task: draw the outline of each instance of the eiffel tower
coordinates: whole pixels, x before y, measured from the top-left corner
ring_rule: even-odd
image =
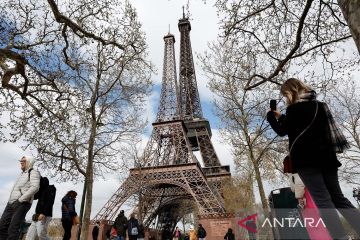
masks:
[[[129,176],[98,213],[93,220],[114,220],[123,205],[128,198],[134,195],[138,197],[137,211],[146,226],[162,230],[167,224],[172,230],[184,214],[193,211],[193,203],[195,203],[199,215],[203,218],[217,216],[223,216],[225,212],[223,199],[221,195],[221,184],[223,180],[229,179],[230,173],[229,166],[222,166],[217,156],[211,141],[211,130],[209,122],[203,117],[197,85],[190,39],[191,24],[183,12],[183,17],[178,24],[181,38],[180,43],[180,62],[179,87],[177,83],[174,45],[175,37],[170,33],[164,37],[165,46],[164,53],[162,84],[159,107],[156,119],[153,124],[153,131],[147,144],[142,158],[130,172]],[[192,152],[199,150],[205,167],[202,167]]]

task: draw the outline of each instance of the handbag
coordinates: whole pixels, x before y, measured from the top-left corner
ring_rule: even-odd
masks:
[[[289,155],[286,156],[283,161],[283,172],[286,173],[294,173],[294,169],[292,161],[290,155],[291,157],[291,151],[295,143],[299,138],[302,135],[310,128],[314,121],[317,115],[318,109],[318,103],[316,100],[316,110],[313,118],[311,122],[296,138],[292,144],[289,151]]]
[[[283,163],[283,172],[286,173],[293,173],[294,171],[292,164],[292,160],[291,160],[289,155],[288,155],[284,158]]]

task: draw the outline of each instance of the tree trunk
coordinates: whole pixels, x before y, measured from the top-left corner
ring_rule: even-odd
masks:
[[[250,190],[249,189],[250,193],[251,203],[252,209],[249,210],[253,211],[257,210],[255,209],[256,203],[254,191],[253,178],[253,174],[249,174],[248,181],[247,179],[248,183]]]
[[[88,239],[89,229],[90,219],[92,206],[92,202],[93,180],[93,157],[94,159],[93,151],[95,142],[96,128],[96,120],[94,119],[93,118],[92,123],[91,134],[89,140],[88,156],[88,160],[86,172],[87,177],[86,178],[86,183],[87,189],[86,194],[85,209],[82,224],[81,231],[81,235],[80,239],[82,240],[86,240]]]
[[[255,177],[258,187],[261,200],[264,213],[267,214],[269,209],[267,199],[265,193],[263,184],[259,168],[259,161],[255,158],[252,147],[250,147],[249,150],[249,156],[253,166],[254,167]],[[250,146],[249,142],[251,141],[248,141],[249,146]]]
[[[260,172],[258,165],[259,164],[254,164],[255,177],[256,179],[259,190],[259,192],[262,204],[263,210],[265,214],[268,212],[269,208],[267,200],[265,193],[263,184]]]
[[[342,11],[344,17],[350,29],[350,31],[357,47],[359,53],[360,55],[360,1],[358,0],[338,0],[339,5]]]

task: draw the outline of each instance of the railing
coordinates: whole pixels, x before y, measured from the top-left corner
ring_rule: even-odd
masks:
[[[222,166],[206,167],[202,168],[203,173],[207,176],[215,175],[230,174],[230,166],[228,165],[224,165],[226,166]]]

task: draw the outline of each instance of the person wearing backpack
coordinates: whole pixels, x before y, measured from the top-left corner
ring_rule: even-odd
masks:
[[[137,240],[138,231],[138,227],[139,227],[138,221],[135,217],[135,215],[133,212],[130,216],[130,218],[127,224],[128,234],[129,240]]]
[[[206,231],[202,225],[203,224],[199,224],[197,236],[198,236],[198,240],[205,240],[206,235]]]
[[[40,180],[40,175],[38,171],[34,169],[29,175],[29,172],[33,165],[34,161],[31,157],[23,156],[20,161],[21,168],[22,172],[17,179],[11,191],[9,199],[0,220],[0,240],[17,240],[19,236],[20,232],[20,228],[23,222],[28,211],[30,210],[35,193],[39,190]]]
[[[126,238],[126,230],[128,221],[126,217],[124,215],[124,210],[121,210],[119,214],[115,220],[114,225],[117,231],[117,240],[125,240]]]
[[[228,230],[225,236],[224,237],[225,240],[235,240],[235,236],[234,235],[231,228],[228,228]]]
[[[62,212],[62,216],[61,220],[64,231],[64,233],[63,240],[70,240],[71,238],[71,231],[73,223],[73,219],[77,216],[77,214],[75,210],[75,205],[77,194],[77,192],[70,190],[62,199],[62,206],[61,208]]]
[[[49,224],[52,218],[53,206],[56,194],[56,189],[53,185],[49,185],[49,181],[47,177],[40,177],[40,187],[39,191],[35,194],[34,199],[38,199],[38,202],[36,206],[35,213],[32,217],[32,222],[28,230],[26,237],[27,240],[35,240],[37,236],[41,240],[49,240],[50,238],[48,237],[47,230]]]
[[[100,226],[100,221],[97,221],[93,228],[92,232],[92,236],[93,240],[97,240],[98,238]]]

